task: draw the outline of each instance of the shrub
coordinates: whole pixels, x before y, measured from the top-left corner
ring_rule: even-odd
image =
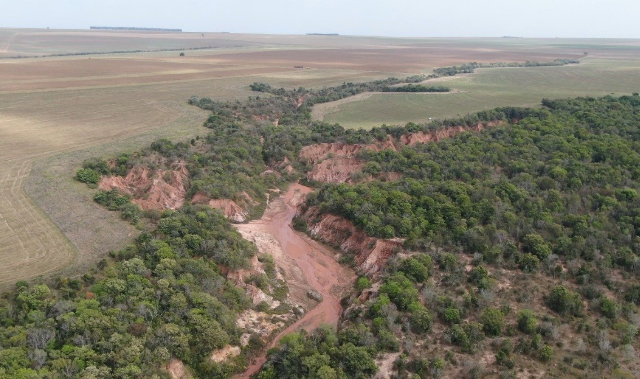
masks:
[[[540,348],[539,353],[539,357],[541,361],[546,362],[550,361],[552,359],[554,352],[553,348],[550,346],[545,344]]]
[[[634,285],[627,289],[625,296],[626,300],[633,303],[637,305],[640,305],[640,285]]]
[[[121,195],[114,189],[110,191],[101,191],[97,192],[94,196],[94,201],[101,205],[106,206],[109,210],[113,211],[121,209],[122,206],[129,203],[129,197]]]
[[[563,286],[556,286],[551,292],[547,299],[547,305],[553,310],[562,315],[570,315],[577,316],[582,315],[583,305],[579,294],[572,291]]]
[[[382,351],[388,351],[393,352],[398,351],[399,346],[398,341],[394,334],[388,330],[384,329],[379,332],[377,336],[378,339],[377,344],[378,349]]]
[[[501,335],[504,324],[504,316],[500,309],[494,308],[488,308],[482,313],[481,318],[484,333],[488,336],[496,337]]]
[[[488,270],[484,267],[480,265],[472,269],[469,275],[469,281],[474,284],[480,288],[487,288],[488,284],[487,279],[488,281],[489,275]]]
[[[503,366],[509,368],[513,368],[515,365],[515,363],[511,357],[510,358],[511,352],[511,347],[509,343],[505,343],[499,350],[495,357],[496,357],[496,363],[501,366]]]
[[[520,313],[518,319],[518,329],[522,332],[527,334],[531,334],[535,332],[537,328],[538,322],[533,311],[524,309]]]
[[[454,325],[450,331],[451,342],[455,345],[462,347],[464,350],[469,352],[471,349],[471,345],[470,340],[464,329],[459,325]]]
[[[99,182],[100,178],[100,174],[94,170],[90,168],[81,168],[83,169],[79,169],[76,173],[76,180],[77,180],[83,183],[90,184],[96,184]]]
[[[360,277],[356,282],[355,286],[356,290],[360,291],[364,291],[363,290],[371,287],[371,281],[366,277]]]

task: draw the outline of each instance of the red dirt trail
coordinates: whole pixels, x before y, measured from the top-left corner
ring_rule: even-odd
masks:
[[[342,290],[355,279],[355,274],[350,270],[340,265],[333,257],[334,253],[330,249],[300,233],[295,232],[291,226],[291,222],[297,211],[297,206],[312,189],[299,184],[292,184],[284,195],[270,203],[262,219],[236,226],[240,229],[245,228],[269,233],[274,236],[281,245],[285,255],[293,259],[302,271],[304,277],[311,287],[323,295],[324,300],[297,321],[281,332],[277,336],[269,345],[263,354],[254,360],[244,373],[235,378],[240,379],[247,379],[258,371],[266,361],[266,350],[276,346],[279,340],[285,335],[300,329],[310,331],[324,324],[337,326],[342,310],[340,303]]]

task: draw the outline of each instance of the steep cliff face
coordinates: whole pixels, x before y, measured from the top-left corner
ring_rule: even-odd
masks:
[[[186,167],[186,161],[176,161],[167,169],[153,169],[141,165],[135,166],[124,176],[108,176],[102,177],[98,185],[99,189],[109,191],[115,189],[121,194],[131,196],[132,202],[144,210],[161,210],[170,209],[174,210],[181,207],[184,203],[189,185],[190,175]],[[215,209],[219,209],[230,221],[239,223],[246,221],[252,207],[259,205],[257,201],[253,200],[245,191],[236,195],[237,200],[225,199],[212,199],[203,193],[196,193],[191,200],[191,204],[198,204],[207,205]]]
[[[502,124],[499,122],[482,123],[469,127],[458,126],[441,129],[430,132],[416,132],[403,135],[396,139],[390,135],[384,140],[369,144],[323,143],[306,146],[301,149],[299,156],[301,160],[312,164],[311,170],[307,172],[307,180],[331,183],[347,183],[354,182],[353,175],[362,171],[364,164],[357,155],[364,150],[380,151],[390,149],[395,151],[400,149],[404,146],[413,146],[417,144],[435,142],[450,138],[464,132],[477,132]]]
[[[400,142],[402,145],[413,146],[420,143],[436,142],[450,138],[464,132],[479,132],[488,128],[496,127],[505,123],[499,122],[495,122],[479,123],[476,125],[464,127],[460,126],[451,127],[429,132],[419,132],[402,135],[400,138]]]
[[[310,207],[300,215],[307,223],[308,229],[312,236],[329,245],[339,247],[340,250],[347,253],[353,253],[357,270],[363,273],[370,274],[374,274],[378,272],[384,267],[387,260],[393,255],[402,251],[404,239],[379,239],[368,236],[363,231],[359,230],[349,221],[341,217],[330,214],[324,214],[320,215],[317,208]]]
[[[249,207],[259,204],[245,193],[241,194],[239,202],[228,199],[211,199],[206,194],[198,193],[192,198],[192,204],[202,204],[210,206],[211,208],[218,209],[231,221],[239,223],[246,221],[249,214]]]
[[[103,177],[99,183],[99,189],[110,191],[115,188],[119,193],[131,196],[133,202],[145,210],[154,209],[160,210],[167,209],[176,209],[180,207],[184,204],[188,183],[189,173],[186,167],[186,162],[182,161],[175,161],[168,170],[163,169],[153,170],[148,167],[142,166],[134,166],[125,177],[119,176],[113,176]]]

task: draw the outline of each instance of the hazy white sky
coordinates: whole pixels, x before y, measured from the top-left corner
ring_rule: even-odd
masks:
[[[217,31],[288,34],[302,34],[310,32],[332,32],[349,35],[419,36],[501,36],[505,35],[529,37],[579,37],[640,38],[640,0],[384,0],[175,0],[0,0],[0,27],[87,28],[92,25],[182,28],[185,31]]]

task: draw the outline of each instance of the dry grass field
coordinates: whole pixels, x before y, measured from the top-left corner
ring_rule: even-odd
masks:
[[[78,273],[112,249],[122,247],[137,231],[93,203],[89,191],[71,178],[83,159],[93,156],[110,156],[122,151],[135,151],[158,137],[182,139],[207,132],[200,126],[208,114],[185,104],[191,95],[228,99],[244,98],[249,95],[248,85],[257,80],[280,86],[321,86],[430,71],[434,67],[468,62],[547,60],[582,56],[587,41],[574,40],[436,39],[402,39],[396,38],[252,35],[211,33],[164,33],[0,29],[0,288],[5,288],[19,280],[60,273]],[[589,49],[604,56],[612,54],[635,56],[639,42],[610,40],[607,45],[596,44]],[[186,50],[183,58],[175,51],[14,59],[9,57],[74,53],[197,48],[212,47],[205,50]],[[482,84],[487,92],[492,93],[492,83]],[[458,110],[451,108],[449,112],[465,112],[464,103]],[[294,69],[293,65],[304,65],[311,69]]]
[[[454,117],[487,109],[504,106],[539,106],[542,98],[561,98],[581,96],[602,96],[613,93],[619,95],[640,92],[640,50],[635,58],[616,59],[593,56],[583,59],[581,64],[561,67],[513,68],[494,68],[477,70],[475,73],[447,79],[438,83],[455,89],[450,93],[410,94],[380,94],[318,105],[314,107],[313,115],[315,119],[336,123],[352,128],[369,128],[383,124],[391,125],[411,122],[426,122],[431,118]]]

